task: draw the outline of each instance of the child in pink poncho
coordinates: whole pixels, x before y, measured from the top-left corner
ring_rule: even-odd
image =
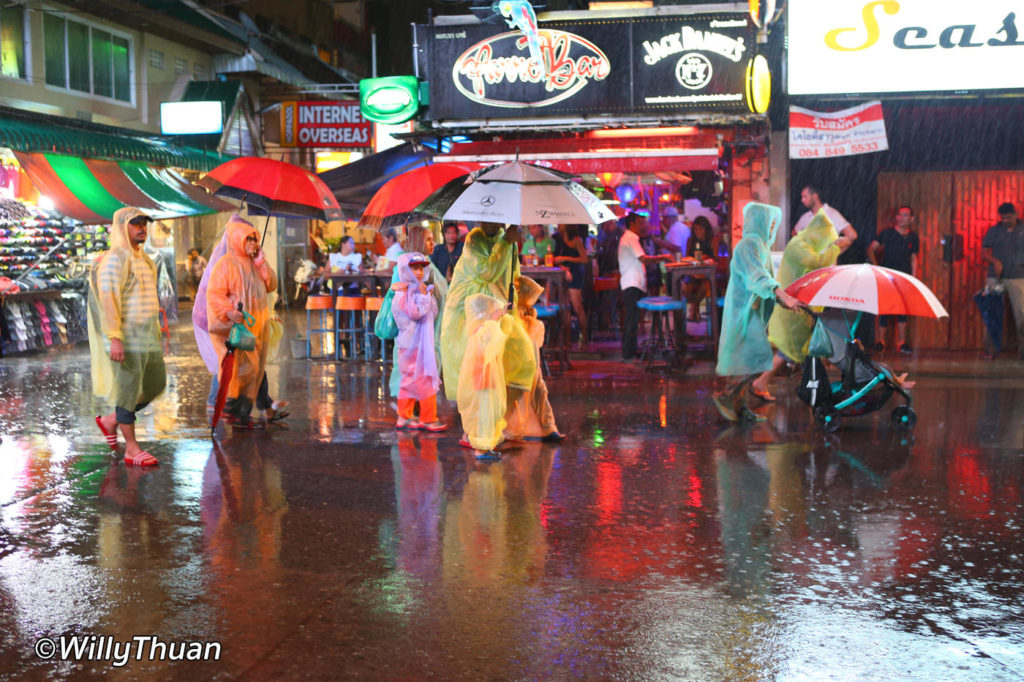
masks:
[[[399,417],[396,424],[397,429],[421,429],[435,432],[444,430],[448,427],[437,419],[436,395],[441,385],[435,351],[434,322],[439,310],[431,289],[424,281],[425,271],[430,262],[428,256],[415,252],[400,255],[397,266],[399,281],[392,286],[396,291],[392,304],[392,311],[399,333],[396,339],[397,359],[401,376],[398,398]],[[414,410],[417,400],[420,404],[420,419],[416,420]]]

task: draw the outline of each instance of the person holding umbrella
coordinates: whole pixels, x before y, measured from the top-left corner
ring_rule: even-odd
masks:
[[[211,341],[222,364],[227,351],[226,341],[232,325],[243,321],[246,313],[256,321],[250,326],[257,342],[253,350],[235,350],[235,371],[232,377],[220,376],[221,390],[227,390],[226,414],[229,422],[242,426],[251,426],[250,414],[264,374],[267,352],[269,309],[267,303],[267,294],[277,289],[277,275],[266,261],[264,252],[260,247],[260,234],[253,225],[235,214],[226,227],[228,249],[222,258],[212,267],[207,292],[207,318]]]
[[[757,376],[772,367],[772,349],[765,331],[775,301],[788,310],[806,306],[787,293],[775,278],[771,262],[770,245],[774,242],[783,212],[778,207],[752,202],[744,206],[742,237],[735,247],[730,266],[730,275],[723,316],[716,373],[729,378],[725,391],[713,394],[713,401],[720,414],[729,421],[758,421],[763,419],[745,406],[745,390]]]
[[[90,273],[88,322],[93,388],[95,394],[115,405],[114,412],[94,419],[111,450],[116,450],[118,428],[126,439],[125,464],[154,467],[159,461],[140,446],[135,437],[136,414],[162,393],[166,384],[166,374],[162,351],[157,286],[157,267],[142,250],[152,218],[135,207],[123,207],[114,213],[110,234],[110,249],[98,257]]]

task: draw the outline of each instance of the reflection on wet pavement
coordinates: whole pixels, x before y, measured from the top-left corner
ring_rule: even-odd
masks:
[[[1024,670],[1024,542],[1022,538],[1024,375],[991,382],[924,372],[914,395],[920,423],[913,435],[892,430],[886,412],[848,420],[835,437],[824,437],[781,383],[767,423],[725,428],[708,405],[708,368],[669,378],[610,363],[580,362],[571,374],[550,381],[553,405],[569,440],[558,447],[531,443],[508,449],[502,461],[483,465],[456,445],[457,429],[443,435],[396,435],[380,368],[285,361],[269,367],[273,394],[292,401],[290,428],[209,438],[204,405],[209,380],[197,358],[171,357],[168,393],[143,414],[139,433],[162,464],[155,472],[129,469],[109,455],[91,419],[99,407],[90,396],[86,348],[2,362],[0,377],[0,679],[247,677],[253,679],[367,677],[661,679],[1018,679]],[[121,667],[108,660],[41,660],[32,650],[39,637],[94,636],[123,641],[151,634],[166,642],[220,642],[222,654],[216,661],[131,660]]]

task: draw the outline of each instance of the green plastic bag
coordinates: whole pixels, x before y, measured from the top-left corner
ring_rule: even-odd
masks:
[[[833,355],[834,351],[830,336],[820,318],[816,318],[809,343],[808,352],[809,357],[827,358]]]
[[[392,303],[395,293],[394,288],[389,288],[385,295],[380,309],[377,315],[374,326],[374,333],[380,340],[394,340],[397,336],[399,332],[398,328],[392,313]]]
[[[249,314],[241,310],[241,304],[239,304],[239,310],[243,315],[243,323],[234,323],[230,329],[227,344],[230,348],[238,350],[247,351],[254,350],[256,346],[256,339],[254,335],[250,330],[255,324],[255,319]]]

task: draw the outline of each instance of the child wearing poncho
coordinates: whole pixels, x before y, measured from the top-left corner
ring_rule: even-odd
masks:
[[[506,434],[509,440],[542,440],[548,442],[562,441],[565,437],[558,431],[548,397],[548,390],[540,370],[535,373],[531,389],[526,391],[511,387],[508,390],[508,408]],[[516,280],[518,319],[525,329],[533,345],[535,364],[540,368],[540,349],[543,344],[545,332],[544,323],[538,319],[536,311],[533,307],[543,292],[543,287],[529,277],[521,276]]]
[[[395,293],[391,309],[399,333],[396,339],[396,357],[401,376],[398,397],[399,416],[396,425],[396,429],[422,429],[435,432],[444,430],[448,427],[437,419],[436,396],[441,385],[435,350],[434,323],[439,310],[431,287],[424,282],[425,272],[430,263],[429,258],[421,253],[411,252],[399,256],[397,267],[399,281],[393,286]],[[420,404],[420,420],[415,420],[414,411],[417,400]]]
[[[502,441],[507,403],[505,371],[503,357],[507,336],[500,322],[507,307],[506,302],[484,294],[474,294],[467,298],[465,304],[466,345],[458,376],[457,401],[468,445],[478,451],[478,457],[494,456],[493,450]]]

